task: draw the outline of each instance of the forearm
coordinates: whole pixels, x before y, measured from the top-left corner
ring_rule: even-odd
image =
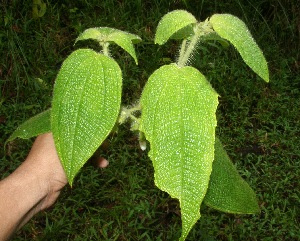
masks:
[[[46,198],[47,194],[47,186],[42,187],[43,183],[39,180],[38,176],[34,175],[26,170],[28,167],[26,161],[13,173],[7,178],[0,182],[0,240],[7,240],[17,229],[25,224],[33,215],[41,210],[41,205],[42,201]]]

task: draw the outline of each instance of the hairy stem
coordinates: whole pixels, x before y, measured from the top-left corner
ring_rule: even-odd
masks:
[[[180,51],[179,58],[178,60],[182,59],[186,50],[187,40],[188,39],[184,39],[181,45]]]
[[[140,103],[138,103],[136,104],[130,108],[128,110],[132,113],[136,111],[140,111],[141,109]]]
[[[192,38],[190,42],[189,42],[185,52],[179,57],[178,63],[177,63],[179,67],[184,67],[186,64],[190,56],[195,48],[197,43],[200,36],[200,34],[199,33],[195,33],[195,34]],[[182,48],[181,51],[179,52],[182,52]]]
[[[130,121],[134,121],[138,123],[139,123],[139,117],[138,119],[135,115],[134,117],[134,112],[141,111],[141,107],[139,103],[129,108],[123,107],[121,110],[118,122],[120,123],[118,124],[122,124],[128,119],[132,120]]]
[[[180,55],[177,64],[180,67],[184,67],[187,63],[196,46],[198,41],[199,41],[200,37],[206,34],[213,32],[213,31],[208,21],[207,19],[205,22],[198,23],[194,30],[194,34],[191,39],[189,43],[188,44],[186,39],[183,40],[180,51]]]

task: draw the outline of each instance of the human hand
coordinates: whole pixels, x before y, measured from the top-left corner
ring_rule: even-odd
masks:
[[[47,133],[37,137],[34,143],[28,156],[23,164],[27,171],[37,176],[41,187],[41,191],[45,193],[45,197],[40,204],[40,209],[42,210],[47,208],[51,206],[55,201],[59,195],[61,190],[67,183],[67,178],[56,151],[52,133]]]
[[[43,189],[46,190],[47,195],[41,204],[41,210],[45,209],[51,206],[55,201],[59,195],[61,190],[67,183],[67,179],[63,168],[59,159],[58,155],[56,151],[52,133],[47,133],[37,137],[27,158],[25,162],[28,166],[28,172],[36,173],[40,180]],[[98,157],[96,163],[97,167],[104,168],[108,166],[109,162],[103,157]]]
[[[47,133],[37,137],[26,160],[10,175],[6,178],[0,181],[0,225],[1,229],[0,236],[0,240],[7,240],[13,233],[16,230],[23,226],[34,214],[51,206],[56,200],[59,195],[61,190],[67,183],[67,178],[56,151],[52,133]],[[108,161],[103,158],[99,158],[97,162],[99,167],[105,167],[108,165]]]

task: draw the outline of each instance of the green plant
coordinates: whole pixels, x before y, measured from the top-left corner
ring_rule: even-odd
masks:
[[[261,51],[252,38],[244,23],[234,16],[227,14],[216,14],[203,22],[198,22],[193,15],[183,10],[176,10],[165,15],[158,25],[155,40],[157,44],[163,44],[170,39],[182,40],[177,62],[162,66],[151,75],[137,104],[130,108],[121,108],[122,74],[120,67],[110,55],[109,46],[114,43],[118,45],[130,54],[137,64],[137,59],[133,44],[142,41],[137,35],[106,27],[86,29],[75,41],[90,39],[96,40],[102,48],[102,52],[98,53],[90,49],[77,49],[64,62],[58,74],[54,88],[52,108],[29,120],[19,127],[7,141],[12,141],[15,137],[28,138],[47,132],[52,131],[59,156],[71,186],[77,173],[113,129],[117,122],[121,124],[128,120],[132,123],[131,129],[139,133],[140,146],[144,150],[148,140],[150,144],[149,156],[152,160],[155,171],[155,182],[158,187],[180,201],[182,222],[182,233],[181,240],[185,239],[192,227],[200,217],[200,206],[202,202],[218,210],[233,213],[257,213],[259,209],[254,192],[246,182],[241,178],[225,152],[219,139],[215,137],[216,113],[218,102],[218,95],[203,75],[195,68],[187,66],[198,44],[205,41],[217,41],[226,46],[228,41],[234,45],[247,65],[263,79],[269,81],[267,63]]]

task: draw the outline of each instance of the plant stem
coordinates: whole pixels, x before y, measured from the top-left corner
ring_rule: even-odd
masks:
[[[195,35],[192,38],[190,42],[189,41],[187,48],[184,43],[185,42],[186,42],[186,38],[184,41],[182,45],[180,52],[180,56],[177,64],[178,64],[179,67],[184,67],[186,64],[196,45],[201,34],[200,35],[198,28],[197,29],[198,31],[195,31]],[[184,45],[184,51],[182,48]]]
[[[187,63],[191,55],[195,48],[200,37],[206,34],[213,32],[213,31],[208,21],[207,20],[204,22],[202,22],[196,25],[194,30],[194,34],[191,39],[191,40],[187,45],[187,39],[184,39],[181,46],[179,59],[178,60],[177,65],[180,67],[184,67]]]
[[[109,52],[109,48],[107,47],[109,47],[109,43],[107,42],[102,43],[101,45],[103,48],[103,53],[104,55],[109,57],[110,56]]]
[[[187,39],[184,39],[181,45],[179,57],[178,61],[179,60],[181,60],[182,59],[186,49]]]
[[[140,111],[141,109],[140,103],[137,103],[137,104],[132,107],[133,108],[127,109],[132,113],[136,111]]]
[[[139,122],[139,118],[135,117],[132,113],[131,115],[130,113],[129,118],[134,121]]]
[[[141,111],[141,107],[139,103],[138,103],[131,108],[129,108],[123,107],[122,109],[118,120],[119,124],[123,124],[128,118],[132,121],[134,121],[138,123],[139,123],[139,117],[138,119],[135,115],[134,117],[134,112],[139,111]]]

